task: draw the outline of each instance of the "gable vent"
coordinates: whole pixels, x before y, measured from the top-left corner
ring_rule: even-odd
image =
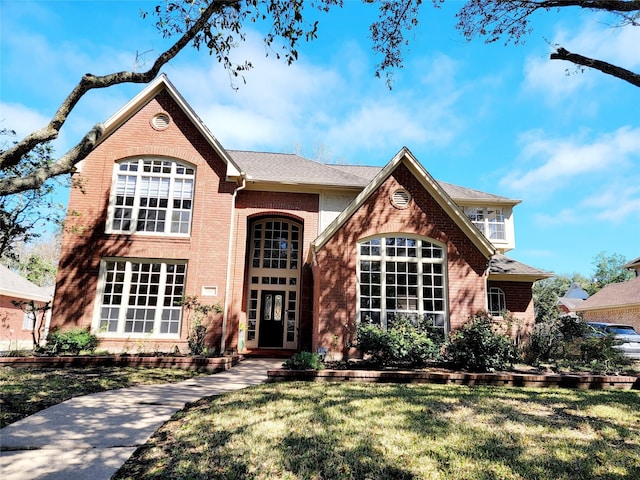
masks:
[[[411,200],[411,196],[409,192],[403,189],[398,189],[393,193],[392,197],[392,201],[393,205],[399,208],[406,208]]]
[[[162,130],[167,129],[170,123],[170,118],[167,114],[163,113],[160,113],[155,115],[152,119],[152,124],[155,129],[160,130]]]

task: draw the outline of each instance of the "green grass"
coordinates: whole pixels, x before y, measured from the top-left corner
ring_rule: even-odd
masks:
[[[196,402],[174,416],[123,466],[113,479],[452,479],[460,480],[474,479],[640,479],[640,393],[635,391],[587,391],[563,389],[526,389],[437,385],[335,384],[297,382],[268,384]]]
[[[197,372],[177,369],[147,368],[117,367],[50,369],[40,368],[21,368],[1,367],[0,372],[0,428],[5,426],[29,415],[76,396],[137,385],[176,382],[188,379],[202,374]]]

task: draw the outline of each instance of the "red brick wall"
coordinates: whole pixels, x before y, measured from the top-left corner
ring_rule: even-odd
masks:
[[[24,311],[19,307],[14,305],[12,301],[22,302],[27,300],[19,298],[0,295],[0,341],[1,349],[16,349],[32,346],[32,339],[31,330],[23,330]]]
[[[532,283],[526,282],[488,281],[488,287],[497,287],[502,289],[505,295],[506,309],[511,313],[514,318],[514,322],[510,327],[509,333],[515,338],[518,335],[526,337],[531,331],[535,322],[535,315],[532,291]]]
[[[239,322],[246,323],[247,290],[243,287],[247,284],[248,258],[247,244],[249,240],[251,220],[267,216],[291,218],[303,224],[302,249],[300,259],[300,268],[304,268],[303,264],[309,253],[310,244],[318,236],[319,208],[319,195],[315,194],[272,192],[241,190],[238,194],[236,202],[236,234],[233,253],[233,269],[232,276],[233,294],[231,299],[232,313],[229,317],[229,323],[227,344],[237,347],[237,337]],[[305,275],[301,275],[301,292],[300,319],[302,323],[309,322],[311,303],[309,298],[304,296],[310,278]]]
[[[630,306],[630,307],[593,311],[587,311],[581,312],[583,319],[588,322],[597,322],[616,323],[627,324],[633,326],[636,332],[640,333],[640,306]]]
[[[186,295],[199,295],[201,303],[223,302],[225,287],[231,201],[234,184],[225,181],[226,166],[203,137],[166,92],[162,92],[139,111],[93,151],[82,164],[81,172],[73,178],[82,185],[85,193],[74,187],[70,193],[69,212],[78,212],[68,216],[63,242],[52,321],[52,325],[64,327],[79,326],[91,326],[95,307],[100,259],[106,256],[172,259],[188,260]],[[196,167],[196,176],[190,238],[164,237],[144,235],[108,235],[104,233],[115,161],[136,156],[163,156],[190,163]],[[172,349],[176,345],[186,351],[186,334],[184,327],[180,340],[150,341],[153,346],[144,348]],[[153,116],[162,111],[169,113],[173,121],[166,130],[158,131],[149,124]],[[139,346],[139,340],[105,340],[100,347],[110,348],[127,347],[133,343]],[[200,297],[201,286],[218,286],[218,297]],[[221,320],[216,317],[213,329],[219,332]]]
[[[430,238],[446,246],[449,295],[449,319],[452,330],[458,328],[472,315],[486,308],[485,273],[488,261],[471,241],[404,165],[400,164],[392,174],[344,224],[317,254],[314,266],[314,297],[318,304],[315,310],[315,328],[313,334],[313,350],[319,346],[331,348],[336,341],[344,356],[351,353],[343,346],[352,341],[355,328],[357,291],[356,279],[357,241],[368,236],[398,232],[414,234]],[[398,209],[390,201],[391,194],[399,187],[406,189],[413,198],[407,208]]]

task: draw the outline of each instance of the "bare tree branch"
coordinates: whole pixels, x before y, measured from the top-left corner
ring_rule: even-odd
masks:
[[[604,73],[621,79],[635,86],[640,87],[640,74],[638,74],[618,66],[599,60],[583,56],[579,54],[572,53],[561,47],[559,47],[556,51],[550,55],[550,60],[564,60],[575,64],[592,68]]]
[[[9,149],[0,154],[0,171],[18,165],[22,157],[38,145],[57,138],[60,130],[66,121],[69,114],[84,95],[92,89],[104,88],[123,83],[148,83],[156,77],[163,66],[172,59],[202,31],[213,14],[221,11],[226,7],[238,4],[240,0],[213,0],[202,12],[199,17],[181,37],[167,50],[158,56],[151,68],[145,72],[124,71],[102,76],[85,74],[80,81],[61,105],[47,126],[32,133]],[[71,172],[76,164],[86,157],[99,139],[102,133],[102,125],[96,125],[77,145],[52,164],[42,167],[19,179],[13,177],[0,180],[0,196],[12,194],[39,187],[49,178]]]

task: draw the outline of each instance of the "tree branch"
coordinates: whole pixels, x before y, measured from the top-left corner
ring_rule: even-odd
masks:
[[[156,77],[163,66],[172,59],[202,31],[213,14],[221,11],[226,7],[237,4],[240,0],[213,0],[201,14],[195,23],[167,50],[158,56],[151,69],[145,72],[124,71],[102,76],[95,76],[91,74],[85,74],[77,85],[63,102],[47,126],[28,135],[9,149],[0,154],[0,171],[18,165],[22,158],[38,145],[57,138],[60,130],[66,121],[69,114],[84,95],[92,89],[104,88],[123,83],[148,83]],[[103,131],[101,125],[96,125],[77,145],[52,164],[35,170],[23,178],[5,178],[0,181],[0,196],[16,193],[41,186],[48,178],[72,172],[74,166],[86,157],[99,139]]]
[[[626,69],[619,67],[603,61],[586,57],[578,54],[572,53],[561,47],[556,50],[556,52],[550,55],[550,60],[564,60],[579,65],[595,69],[607,74],[623,80],[635,86],[640,87],[640,74],[635,73]]]

